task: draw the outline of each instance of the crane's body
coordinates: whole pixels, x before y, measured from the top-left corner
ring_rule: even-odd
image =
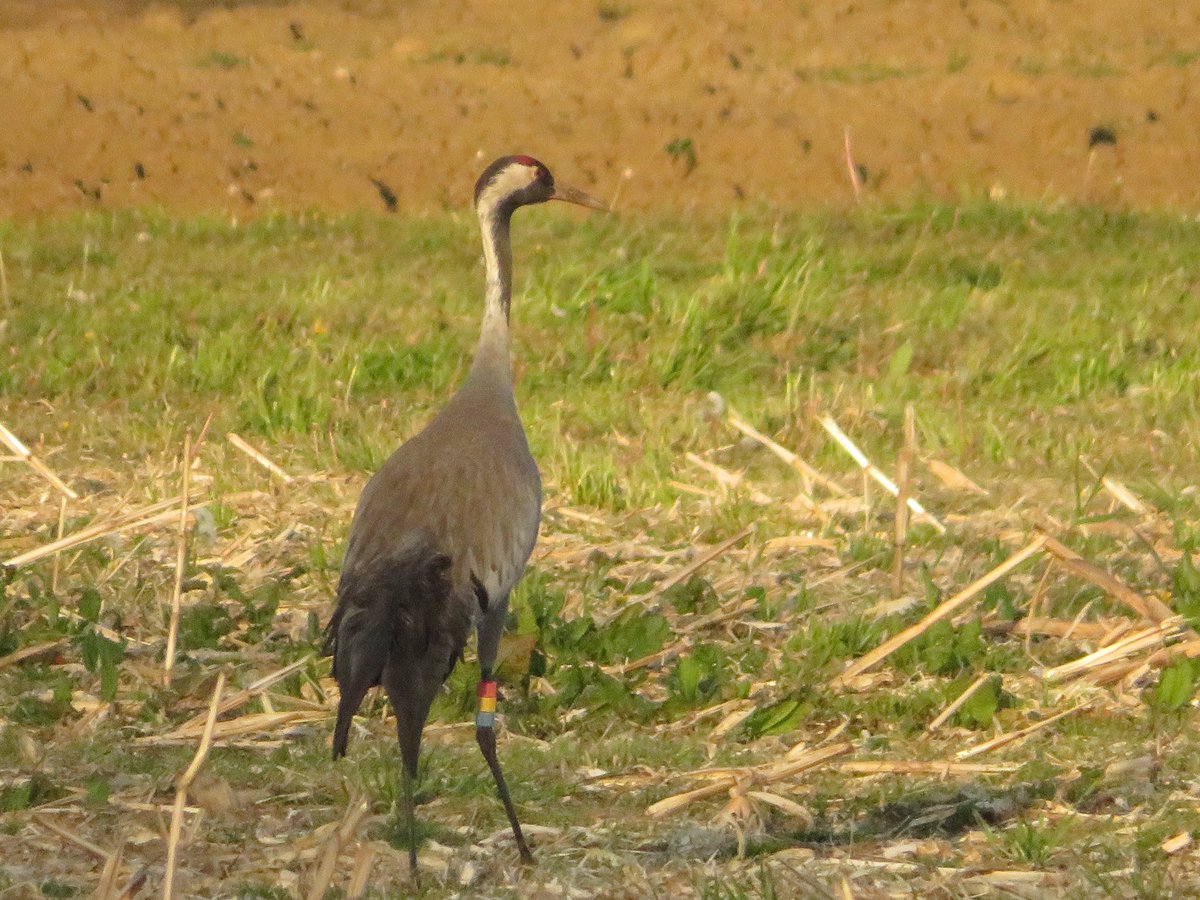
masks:
[[[351,525],[335,611],[327,629],[326,651],[334,655],[333,671],[341,692],[333,749],[335,758],[345,754],[352,718],[370,687],[382,684],[397,715],[410,835],[410,861],[415,873],[416,859],[412,792],[424,723],[435,696],[461,656],[472,626],[476,627],[481,674],[476,739],[494,777],[523,860],[531,860],[496,757],[494,730],[495,687],[492,671],[507,613],[509,593],[518,581],[535,544],[540,521],[541,483],[514,400],[509,341],[511,282],[510,217],[519,206],[557,198],[603,209],[601,203],[572,188],[557,187],[543,164],[520,155],[496,160],[480,177],[474,197],[483,238],[487,276],[486,303],[475,360],[464,385],[424,429],[397,449],[365,486]]]

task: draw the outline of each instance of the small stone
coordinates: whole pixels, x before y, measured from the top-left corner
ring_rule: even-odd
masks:
[[[18,745],[22,759],[30,766],[35,766],[41,761],[44,754],[42,747],[31,735],[24,731],[18,733]]]
[[[195,803],[211,815],[220,815],[232,809],[236,803],[236,797],[229,783],[223,778],[219,776],[202,774],[195,779],[188,792]]]
[[[458,875],[458,884],[463,887],[471,886],[477,882],[481,873],[480,868],[472,861],[468,859],[461,868]]]
[[[1095,126],[1089,130],[1088,145],[1089,149],[1104,145],[1113,146],[1117,145],[1117,137],[1115,132],[1111,128],[1104,126]]]

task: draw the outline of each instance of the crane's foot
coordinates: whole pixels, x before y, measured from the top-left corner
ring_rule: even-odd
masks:
[[[499,797],[503,805],[511,826],[522,864],[529,865],[534,864],[534,858],[526,842],[519,822],[498,760],[494,728],[496,701],[496,682],[486,678],[480,682],[478,687],[479,709],[476,719],[476,741],[493,776]]]
[[[410,851],[410,877],[414,891],[419,891],[421,886],[420,878],[415,851]]]

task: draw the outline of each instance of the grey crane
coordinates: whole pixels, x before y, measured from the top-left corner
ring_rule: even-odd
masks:
[[[523,862],[533,862],[497,759],[494,723],[496,688],[492,673],[507,613],[509,593],[519,579],[538,537],[542,483],[514,403],[509,328],[511,277],[510,219],[518,207],[556,199],[604,210],[604,204],[580,190],[557,184],[546,166],[529,156],[508,156],[491,163],[476,182],[474,200],[482,234],[486,273],[486,302],[474,363],[463,385],[426,427],[398,448],[364,487],[351,525],[334,613],[327,627],[324,653],[331,654],[340,696],[333,742],[333,759],[345,755],[351,721],[371,686],[382,685],[396,714],[412,870],[415,878],[417,862],[413,793],[423,727],[436,694],[461,657],[472,623],[477,629],[480,673],[476,739],[493,777]]]

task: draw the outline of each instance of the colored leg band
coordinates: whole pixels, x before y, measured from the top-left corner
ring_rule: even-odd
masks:
[[[495,719],[497,685],[494,680],[479,681],[477,693],[478,697],[478,710],[476,718],[476,728],[493,728]]]

